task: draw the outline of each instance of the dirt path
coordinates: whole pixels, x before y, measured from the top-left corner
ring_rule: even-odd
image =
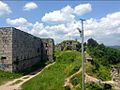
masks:
[[[110,80],[111,81],[103,81],[94,77],[90,76],[89,75],[85,73],[85,82],[93,82],[99,85],[105,84],[109,84],[113,86],[115,89],[116,90],[120,90],[120,87],[118,83],[114,81]],[[64,84],[65,82],[64,86],[66,86],[70,87],[71,90],[75,90],[74,89],[79,86],[79,84],[75,86],[77,87],[74,88],[74,87],[70,81],[71,78],[78,74],[82,71],[82,68],[80,68],[79,71],[78,71],[70,76],[66,78]]]
[[[65,79],[64,86],[66,86],[70,87],[71,90],[73,90],[73,86],[71,82],[70,81],[71,78],[78,74],[82,71],[82,68],[80,68],[79,71],[78,71]]]
[[[90,76],[86,74],[85,75],[85,81],[88,82],[94,82],[99,85],[105,84],[109,84],[115,88],[115,90],[120,90],[120,86],[119,83],[116,82],[111,80],[109,81],[103,81],[94,77]]]
[[[102,81],[94,77],[90,76],[85,73],[85,82],[93,82],[98,83]]]
[[[28,75],[26,75],[22,77],[15,79],[12,81],[8,81],[7,83],[0,86],[0,90],[21,90],[21,85],[34,77],[38,75],[42,72],[47,68],[54,64],[55,62],[54,63],[47,65],[45,68],[37,70],[33,72]]]

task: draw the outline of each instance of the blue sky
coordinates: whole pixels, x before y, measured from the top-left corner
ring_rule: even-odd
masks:
[[[106,45],[120,45],[120,5],[120,1],[74,1],[70,0],[62,1],[54,1],[56,0],[50,1],[30,1],[16,1],[12,0],[14,1],[1,1],[0,4],[0,26],[2,27],[11,26],[15,27],[39,37],[45,37],[45,38],[49,37],[54,38],[56,43],[60,42],[64,39],[80,39],[79,36],[78,32],[72,27],[79,27],[80,25],[79,18],[84,18],[86,19],[85,26],[85,38],[86,40],[91,37],[95,38],[98,42],[103,43]],[[61,10],[67,7],[67,11],[63,12]],[[77,23],[73,23],[73,21],[75,22]],[[32,2],[31,6],[30,4]],[[71,12],[68,11],[71,10]],[[29,4],[28,6],[26,5]],[[58,12],[53,12],[56,11]]]

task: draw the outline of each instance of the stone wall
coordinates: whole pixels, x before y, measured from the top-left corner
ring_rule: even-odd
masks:
[[[56,45],[56,49],[61,51],[66,50],[75,50],[79,51],[81,47],[81,45],[78,41],[72,40],[66,40]]]
[[[27,33],[22,31],[15,28],[8,27],[10,28],[0,28],[0,69],[2,70],[14,72],[15,71],[19,71],[27,68],[30,67],[35,64],[41,61],[42,60],[53,60],[54,47],[54,43],[53,39],[48,39],[50,38],[44,39],[39,38]]]
[[[112,66],[111,74],[112,76],[112,80],[120,83],[120,67],[118,66]]]
[[[46,39],[42,39],[42,59],[45,60],[53,60],[54,58],[54,40],[50,38]]]
[[[13,71],[18,71],[24,69],[33,65],[38,62],[40,62],[41,58],[41,39],[34,36],[30,34],[24,32],[17,29],[13,28],[13,37],[12,35],[13,39],[13,47],[12,45],[13,49],[13,56],[12,54],[13,58]]]
[[[6,71],[12,71],[12,28],[0,28],[0,69]]]

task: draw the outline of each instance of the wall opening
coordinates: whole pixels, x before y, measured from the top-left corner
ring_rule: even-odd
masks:
[[[1,59],[2,60],[6,59],[7,58],[2,56]]]

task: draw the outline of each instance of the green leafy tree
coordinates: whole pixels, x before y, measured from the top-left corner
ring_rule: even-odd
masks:
[[[98,45],[97,41],[93,40],[95,39],[89,38],[91,39],[88,39],[87,43],[89,47],[96,47]]]

